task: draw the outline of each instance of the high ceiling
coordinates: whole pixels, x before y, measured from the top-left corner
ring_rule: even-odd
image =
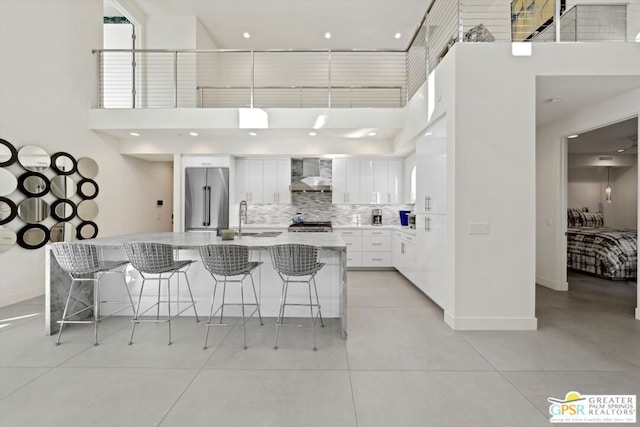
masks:
[[[197,16],[219,48],[260,50],[265,49],[389,49],[403,50],[407,48],[426,11],[428,1],[424,0],[129,0],[147,15],[172,15]],[[329,39],[324,38],[327,31],[333,36]],[[247,40],[243,35],[246,31],[251,35]],[[396,33],[402,34],[399,38],[395,38]]]

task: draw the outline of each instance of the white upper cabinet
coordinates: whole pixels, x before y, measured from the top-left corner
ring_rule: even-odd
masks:
[[[358,159],[345,158],[341,159],[333,159],[332,164],[332,200],[334,204],[353,204],[362,203],[360,200],[360,162]]]
[[[390,159],[387,163],[387,199],[381,203],[395,204],[399,204],[404,202],[402,197],[403,193],[402,191],[403,187],[403,160],[399,159]]]
[[[416,147],[416,190],[415,211],[435,214],[447,214],[447,164],[446,139],[433,137],[419,140]]]
[[[264,203],[290,203],[290,192],[289,188],[290,180],[290,159],[236,159],[236,201],[245,200],[249,203],[259,204]]]
[[[291,159],[269,159],[263,161],[264,191],[263,203],[280,203],[287,204],[291,202],[291,197],[289,188],[291,180]]]
[[[376,203],[375,184],[374,178],[375,176],[375,160],[360,160],[360,188],[359,201],[363,204],[372,204]]]

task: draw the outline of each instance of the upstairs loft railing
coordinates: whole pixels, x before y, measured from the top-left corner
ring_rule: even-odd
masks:
[[[400,108],[407,103],[455,43],[464,42],[626,41],[627,21],[626,5],[576,5],[565,12],[563,0],[514,0],[510,3],[490,0],[432,0],[425,16],[406,51],[380,50],[350,50],[342,51],[320,50],[275,50],[259,51],[235,50],[94,50],[99,62],[99,108],[241,108],[245,107],[282,108]]]
[[[251,107],[272,108],[308,108],[403,107],[407,98],[407,80],[406,55],[404,51],[261,51],[225,50],[97,50],[99,65],[99,103],[101,108],[233,108]]]

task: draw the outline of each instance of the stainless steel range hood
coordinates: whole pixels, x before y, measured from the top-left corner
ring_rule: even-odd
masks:
[[[331,192],[332,176],[332,159],[308,158],[291,158],[291,173],[292,181],[289,189],[293,192]]]

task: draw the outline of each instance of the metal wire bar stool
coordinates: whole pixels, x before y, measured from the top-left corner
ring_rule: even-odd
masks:
[[[296,325],[284,324],[285,306],[308,306],[310,309],[310,316],[313,339],[313,350],[317,351],[316,342],[315,326],[319,318],[322,327],[324,327],[318,295],[315,277],[318,272],[324,267],[324,263],[319,262],[319,251],[317,247],[309,245],[295,244],[283,244],[270,247],[270,253],[273,266],[276,271],[283,281],[279,312],[276,324],[276,333],[274,349],[278,348],[279,327],[284,326],[304,326],[302,325]],[[307,283],[309,292],[309,303],[287,303],[287,297],[288,289],[290,283]],[[303,277],[308,276],[307,280],[292,280],[291,277]],[[312,283],[315,296],[315,304],[312,300]],[[318,308],[314,316],[314,307]]]
[[[246,324],[257,311],[261,327],[264,323],[261,316],[260,308],[252,273],[263,262],[253,262],[249,260],[249,250],[247,246],[229,244],[227,245],[209,245],[200,247],[200,254],[205,268],[209,271],[215,282],[213,290],[209,315],[206,325],[205,340],[203,350],[207,349],[209,330],[211,326],[229,325],[223,323],[224,307],[228,305],[241,305],[241,316],[243,331],[243,347],[247,350],[246,335]],[[229,303],[225,301],[227,283],[240,283],[241,303]],[[248,276],[251,281],[251,285],[256,303],[244,303],[244,280]],[[222,304],[214,311],[214,304],[217,287],[220,280],[223,284],[222,295]],[[254,310],[247,316],[245,316],[245,305],[255,306]],[[212,320],[220,311],[220,322],[215,324]],[[237,279],[228,279],[231,277],[240,277]]]
[[[98,346],[98,323],[102,320],[125,309],[130,308],[134,312],[134,304],[126,282],[125,267],[129,264],[129,260],[113,261],[104,261],[101,247],[93,245],[78,243],[55,243],[50,247],[61,268],[69,274],[72,280],[61,320],[56,323],[60,324],[56,345],[59,345],[64,325],[75,323],[94,323],[95,346]],[[129,301],[101,301],[99,284],[103,274],[117,273],[122,275],[124,285]],[[93,305],[85,307],[71,314],[67,314],[72,298],[74,286],[82,282],[93,282]],[[126,304],[126,306],[104,317],[100,317],[100,307],[101,303],[110,304]],[[93,320],[70,320],[75,316],[93,308]]]
[[[187,271],[194,260],[176,260],[177,250],[171,245],[158,243],[136,242],[124,243],[125,250],[133,267],[139,272],[143,279],[137,305],[132,323],[131,337],[129,344],[132,345],[136,324],[146,322],[168,322],[169,344],[172,345],[171,320],[192,307],[196,317],[196,323],[199,320],[188,278]],[[178,294],[173,304],[187,303],[187,306],[173,315],[171,313],[171,279],[175,274],[184,274],[190,299],[181,301]],[[146,280],[158,280],[158,301],[140,313],[141,301]],[[147,319],[141,320],[139,317],[155,307],[157,307],[156,319]],[[161,300],[161,289],[163,280],[167,281],[167,301]],[[160,306],[166,302],[168,313],[166,319],[160,319]]]

